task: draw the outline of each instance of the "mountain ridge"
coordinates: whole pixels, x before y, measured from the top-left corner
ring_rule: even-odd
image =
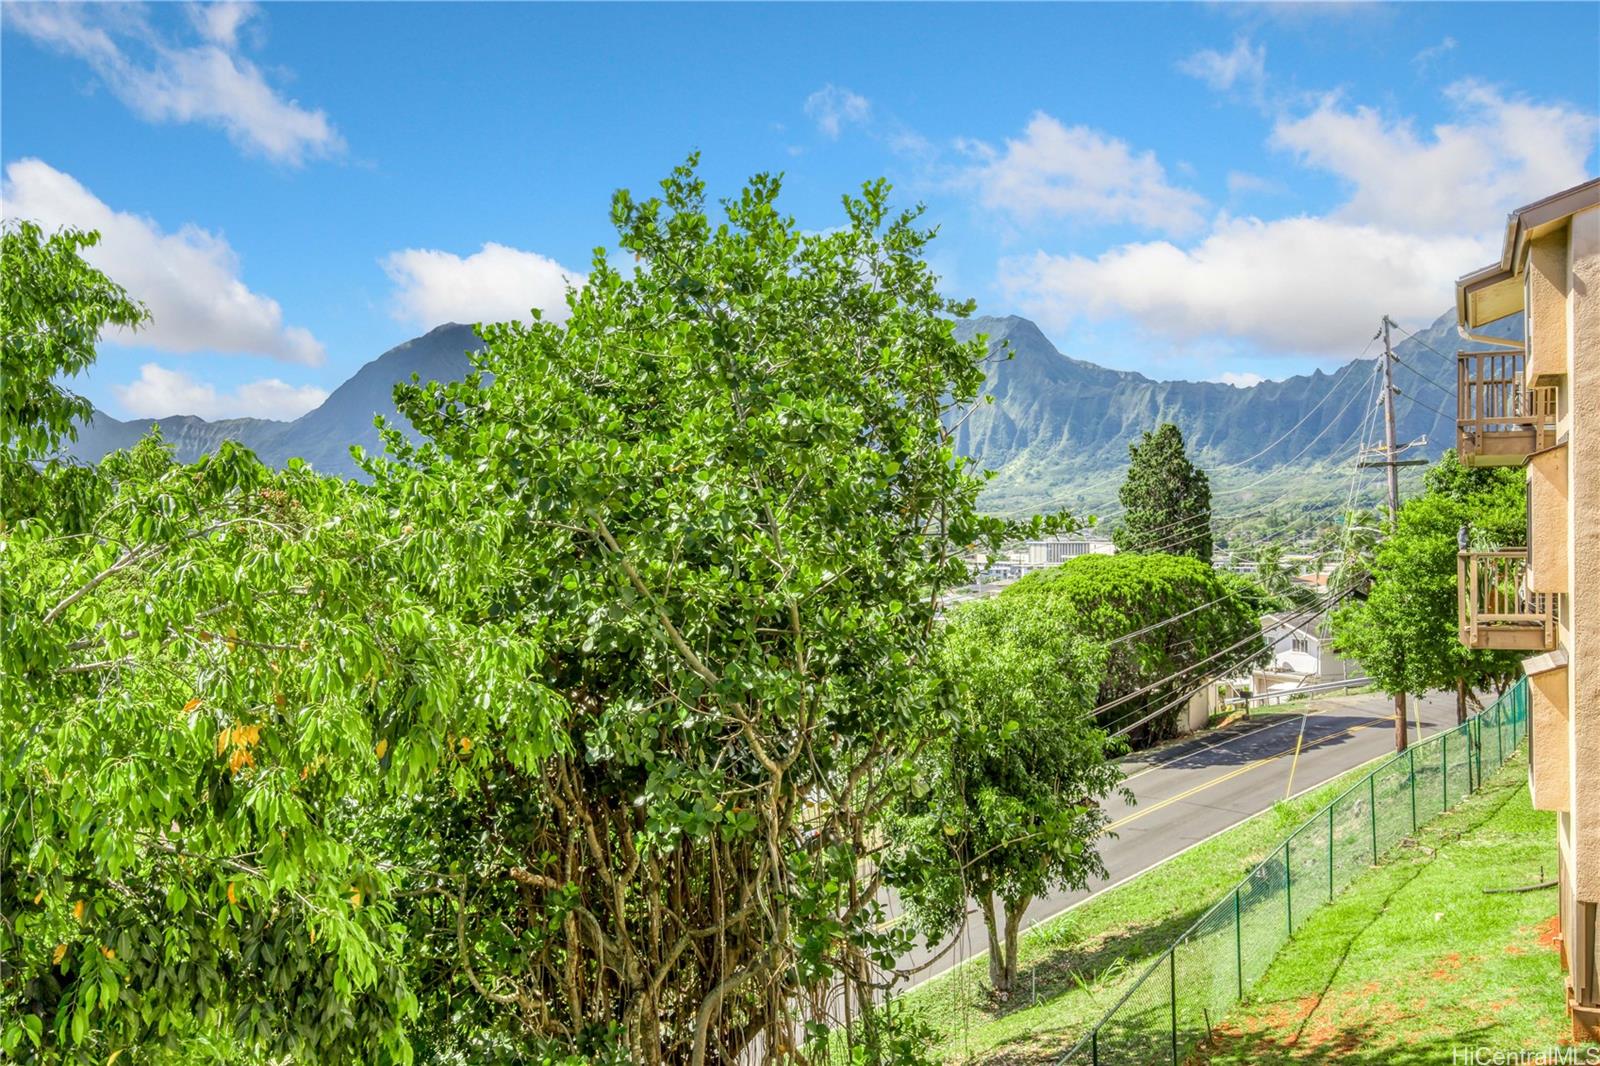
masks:
[[[1350,450],[1369,413],[1361,396],[1375,397],[1375,358],[1355,359],[1335,369],[1240,387],[1224,383],[1153,379],[1139,372],[1110,369],[1060,352],[1027,318],[1013,315],[967,319],[955,324],[958,338],[987,335],[991,353],[983,401],[954,426],[955,449],[995,472],[984,493],[984,506],[1001,513],[1018,513],[1103,503],[1110,497],[1099,483],[1126,465],[1128,445],[1165,420],[1178,424],[1196,461],[1209,468],[1260,472],[1333,462]],[[482,347],[472,326],[448,322],[388,350],[363,366],[311,411],[289,422],[246,418],[211,421],[188,415],[122,421],[97,410],[68,454],[91,463],[113,450],[130,446],[157,424],[181,461],[192,461],[229,438],[253,449],[266,464],[280,466],[296,455],[325,473],[343,477],[360,476],[349,449],[357,444],[370,453],[382,449],[373,416],[381,415],[413,437],[413,430],[392,404],[393,385],[416,375],[423,380],[457,380],[471,367],[467,353]],[[1440,382],[1454,382],[1453,351],[1460,346],[1451,309],[1416,336],[1396,344],[1397,421],[1401,440],[1428,438],[1415,454],[1434,457],[1454,442],[1454,394]],[[1517,336],[1521,322],[1508,320],[1497,333]]]

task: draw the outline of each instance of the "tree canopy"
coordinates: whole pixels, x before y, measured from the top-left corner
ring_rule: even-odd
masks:
[[[1098,724],[1111,731],[1127,728],[1131,739],[1139,743],[1153,742],[1175,734],[1185,695],[1199,689],[1207,678],[1238,675],[1266,653],[1254,595],[1241,588],[1240,579],[1217,572],[1207,563],[1186,555],[1116,553],[1111,555],[1086,555],[1021,579],[999,598],[1006,603],[1037,596],[1054,599],[1061,622],[1108,645],[1096,703]]]
[[[1208,475],[1188,459],[1181,431],[1173,423],[1164,423],[1154,431],[1145,431],[1139,441],[1129,445],[1130,463],[1118,497],[1124,511],[1112,537],[1118,552],[1184,554],[1210,563],[1213,550],[1211,530],[1211,493]]]
[[[955,704],[936,656],[936,609],[944,588],[964,583],[967,546],[1043,530],[982,517],[973,505],[982,480],[953,454],[945,414],[979,395],[984,349],[954,340],[951,320],[971,310],[938,294],[916,212],[892,212],[883,182],[845,199],[845,227],[807,235],[777,209],[778,181],[758,176],[713,219],[691,160],[645,201],[619,192],[611,208],[627,270],[598,254],[565,322],[490,325],[468,381],[397,389],[399,408],[425,439],[387,434],[389,456],[363,459],[371,485],[325,479],[299,462],[274,472],[234,445],[182,467],[157,436],[91,470],[36,461],[83,406],[51,383],[78,365],[106,323],[133,324],[139,309],[77,257],[87,238],[32,244],[50,263],[5,257],[8,391],[14,330],[47,338],[14,356],[33,384],[6,394],[5,462],[39,473],[25,500],[7,482],[0,554],[4,762],[2,1049],[13,1059],[105,1061],[138,1047],[172,1058],[587,1062],[735,1062],[754,1041],[785,1053],[842,986],[870,1019],[882,968],[906,945],[906,931],[882,926],[877,826],[910,790]],[[859,1035],[868,1060],[906,1059],[915,1043],[872,1023]],[[71,491],[82,521],[56,504]]]
[[[968,895],[976,899],[988,934],[990,983],[1002,997],[1009,995],[1015,977],[1021,917],[1033,899],[1049,891],[1079,889],[1104,871],[1095,844],[1107,821],[1100,805],[1122,776],[1106,755],[1118,749],[1093,722],[1105,647],[1080,634],[1066,598],[1005,595],[964,605],[953,612],[940,642],[940,663],[955,687],[955,709],[921,761],[917,787],[890,829],[896,886],[918,930],[931,944],[941,941],[965,922]]]
[[[1470,689],[1502,685],[1519,670],[1521,653],[1469,649],[1460,642],[1457,630],[1457,570],[1458,532],[1463,525],[1472,528],[1477,543],[1498,546],[1520,544],[1525,535],[1526,504],[1523,474],[1516,469],[1463,467],[1450,450],[1424,475],[1425,492],[1402,503],[1394,532],[1377,544],[1370,568],[1370,595],[1339,608],[1332,617],[1334,640],[1341,653],[1356,658],[1381,689],[1392,695],[1455,687],[1461,681]]]

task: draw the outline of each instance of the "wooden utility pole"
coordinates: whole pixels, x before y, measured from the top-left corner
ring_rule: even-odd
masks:
[[[1384,344],[1382,360],[1384,423],[1385,434],[1384,457],[1378,460],[1363,459],[1358,462],[1358,467],[1382,466],[1386,468],[1390,534],[1396,530],[1400,505],[1399,494],[1398,466],[1426,465],[1426,459],[1402,460],[1398,458],[1399,452],[1412,445],[1399,445],[1396,440],[1396,425],[1394,407],[1394,397],[1399,390],[1393,385],[1393,365],[1397,360],[1391,344],[1391,319],[1384,314],[1380,331]],[[1396,750],[1403,751],[1407,749],[1407,696],[1402,692],[1396,694],[1394,715]],[[1425,437],[1421,439],[1417,443],[1425,442]]]
[[[1399,507],[1399,492],[1396,431],[1394,408],[1393,364],[1394,356],[1391,344],[1391,319],[1385,314],[1382,320],[1382,332],[1384,345],[1383,362],[1383,396],[1385,435],[1385,462],[1387,477],[1387,489],[1391,535],[1396,531]],[[1407,700],[1403,689],[1394,696],[1395,738],[1397,752],[1406,750],[1407,744]]]

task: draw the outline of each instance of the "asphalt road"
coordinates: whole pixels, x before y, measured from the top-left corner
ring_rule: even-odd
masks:
[[[1025,930],[1272,806],[1274,802],[1307,791],[1395,748],[1391,699],[1381,693],[1327,697],[1268,709],[1254,718],[1123,760],[1127,787],[1135,794],[1135,804],[1112,799],[1107,806],[1112,836],[1102,838],[1099,847],[1108,874],[1085,890],[1036,899],[1025,913]],[[969,917],[958,944],[907,980],[915,985],[987,949],[983,921],[969,905]],[[1429,695],[1421,701],[1421,738],[1456,725],[1454,693]],[[900,963],[902,970],[923,964],[948,945],[948,941],[932,948],[920,942]],[[1413,723],[1417,721],[1416,703],[1412,703]],[[896,901],[889,900],[891,921]]]

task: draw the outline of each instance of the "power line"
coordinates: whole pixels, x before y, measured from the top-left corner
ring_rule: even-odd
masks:
[[[1206,535],[1206,530],[1193,530],[1186,535],[1181,532],[1157,539],[1151,547],[1157,551],[1169,551],[1177,545],[1189,543]],[[1270,510],[1283,502],[1289,495],[1288,489],[1274,498],[1248,510],[1237,512],[1229,516],[1236,519]],[[1208,511],[1156,528],[1160,529],[1171,529],[1181,526],[1191,526],[1203,519],[1209,520],[1214,512]],[[1361,430],[1360,426],[1335,449],[1332,457],[1340,457]],[[1359,458],[1359,449],[1352,456]]]
[[[1187,665],[1168,675],[1151,683],[1094,708],[1091,713],[1096,715],[1126,702],[1163,685],[1167,684],[1179,677],[1234,651],[1248,642],[1260,638],[1261,634],[1259,630],[1255,630],[1248,636],[1228,647],[1194,663]],[[1316,606],[1312,606],[1288,613],[1286,619],[1311,612],[1316,613]]]
[[[1455,387],[1445,385],[1411,364],[1395,355],[1395,362],[1405,367],[1424,382],[1431,385],[1454,400],[1457,394]]]
[[[1280,467],[1294,462],[1300,458],[1335,425],[1361,393],[1356,390],[1327,425],[1293,456],[1279,464]],[[1204,518],[1208,520],[1215,515],[1212,508],[1202,512],[1144,531],[1148,535],[1160,534],[1167,530],[1190,525]],[[1219,496],[1235,495],[1248,490],[1274,477],[1276,471],[1269,471],[1252,482],[1215,494]],[[1330,458],[1338,455],[1361,430],[1360,426],[1336,446]],[[1250,511],[1239,512],[1229,516],[1235,518],[1254,513],[1271,506],[1267,504]],[[1287,490],[1275,499],[1280,500],[1288,495]]]
[[[1309,420],[1312,415],[1334,395],[1340,385],[1351,376],[1349,372],[1335,380],[1321,399],[1292,426],[1278,437],[1252,456],[1231,463],[1217,464],[1210,468],[1211,472],[1238,468],[1248,465],[1267,453],[1285,440]],[[1078,493],[1085,492],[1092,488],[1097,488],[1121,479],[1124,475],[1119,474],[1074,490]],[[1361,353],[1349,366],[1364,360],[1380,334],[1375,333]]]
[[[1345,599],[1354,590],[1352,585],[1321,603],[1284,616],[1280,622],[1297,628],[1326,613]],[[1108,735],[1113,737],[1123,735],[1185,702],[1212,682],[1208,679],[1182,693],[1178,697],[1135,721],[1122,725]],[[1159,686],[1261,637],[1258,631],[1213,656],[1176,672],[1142,690],[1146,691]],[[1230,671],[1247,663],[1259,653],[1253,652],[1235,659],[1226,670]],[[1121,703],[1139,693],[1121,698]],[[1103,706],[1108,708],[1120,701],[1114,701]],[[1104,708],[1097,708],[1095,713]]]
[[[1420,336],[1416,334],[1390,319],[1391,325],[1398,329],[1410,339],[1415,341],[1424,348],[1443,359],[1453,367],[1457,360],[1446,355],[1435,348]]]

